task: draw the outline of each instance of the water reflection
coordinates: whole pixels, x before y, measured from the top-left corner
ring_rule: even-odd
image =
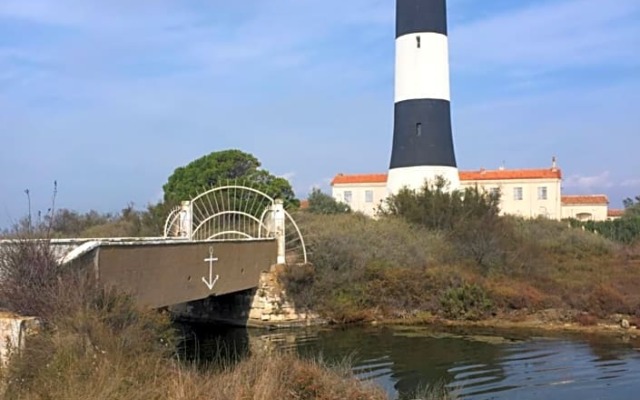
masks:
[[[193,339],[186,347],[191,357],[206,362],[221,356],[234,362],[253,351],[276,349],[296,352],[303,357],[322,358],[332,363],[338,363],[349,357],[357,377],[373,380],[384,387],[394,398],[410,398],[417,388],[437,383],[445,383],[461,398],[486,399],[514,399],[560,398],[564,400],[579,399],[615,399],[636,398],[635,393],[640,390],[640,358],[631,346],[615,341],[605,341],[593,339],[542,338],[530,337],[511,338],[444,333],[422,328],[366,327],[265,332],[215,327],[189,327]]]
[[[240,361],[249,355],[252,342],[249,337],[248,330],[224,326],[219,326],[192,324],[178,324],[177,327],[180,335],[183,339],[178,352],[181,358],[189,362],[193,362],[202,367],[211,367],[228,366]]]

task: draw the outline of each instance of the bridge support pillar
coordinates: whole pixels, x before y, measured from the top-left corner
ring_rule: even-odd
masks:
[[[286,257],[285,226],[286,218],[283,201],[280,198],[275,201],[273,212],[274,220],[274,225],[277,243],[277,264],[286,264]]]
[[[190,201],[183,201],[181,204],[179,231],[179,237],[190,239],[192,239],[192,233],[193,229],[192,222],[193,217],[192,204]]]

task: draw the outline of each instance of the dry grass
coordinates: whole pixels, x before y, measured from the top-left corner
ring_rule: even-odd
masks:
[[[6,398],[26,400],[65,399],[69,400],[94,399],[98,400],[117,399],[221,400],[244,399],[266,400],[271,399],[344,399],[348,400],[387,399],[385,393],[380,389],[359,381],[347,372],[337,371],[321,363],[301,360],[293,356],[275,353],[267,355],[253,355],[235,365],[221,370],[203,371],[166,358],[147,353],[135,357],[124,354],[114,354],[94,350],[88,351],[81,346],[80,338],[65,336],[51,342],[55,355],[49,359],[47,366],[30,375],[19,378],[15,375],[16,369],[26,373],[27,365],[16,364]],[[43,351],[31,344],[34,351]],[[23,379],[21,383],[15,379]]]
[[[268,356],[253,356],[220,373],[204,374],[191,369],[181,369],[176,372],[180,379],[173,381],[166,398],[186,400],[213,399],[237,400],[252,399],[327,399],[364,400],[387,399],[386,394],[380,389],[355,380],[349,371],[332,369],[320,362],[304,361],[290,355],[272,354]],[[204,378],[207,384],[202,384]]]

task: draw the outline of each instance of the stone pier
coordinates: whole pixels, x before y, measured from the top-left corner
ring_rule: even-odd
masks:
[[[0,312],[0,368],[5,367],[11,356],[19,352],[24,348],[27,337],[32,334],[38,331],[41,322],[36,318],[32,317],[24,317],[6,312]]]
[[[273,265],[268,272],[262,272],[260,277],[259,284],[257,288],[227,295],[211,297],[202,300],[185,303],[170,307],[171,311],[178,320],[201,323],[221,323],[238,326],[261,327],[288,327],[313,325],[323,323],[317,315],[298,310],[288,298],[278,279],[278,274],[283,273],[284,265]]]

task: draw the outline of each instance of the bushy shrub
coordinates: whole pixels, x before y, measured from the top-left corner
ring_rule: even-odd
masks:
[[[442,314],[447,318],[456,319],[476,320],[488,316],[493,310],[493,304],[488,295],[487,291],[482,287],[476,284],[465,283],[459,286],[447,289],[441,296],[440,301]]]
[[[363,308],[394,307],[391,303],[416,303],[405,298],[395,300],[388,296],[382,297],[374,293],[370,288],[380,284],[388,291],[404,294],[401,285],[418,284],[426,280],[426,275],[418,276],[426,267],[443,264],[454,258],[454,252],[443,234],[415,227],[400,219],[391,217],[375,220],[358,214],[326,215],[301,214],[296,217],[305,238],[311,261],[315,269],[313,279],[301,278],[294,275],[285,278],[285,288],[290,293],[298,293],[294,296],[300,304],[308,305],[317,311],[323,311],[339,320],[351,320],[371,316],[370,312],[363,313]],[[411,269],[414,278],[411,283],[401,282],[397,276]],[[390,282],[385,286],[382,281],[388,278]],[[426,291],[421,297],[429,297]]]
[[[399,316],[422,310],[434,310],[437,306],[434,302],[434,295],[437,291],[438,285],[435,277],[430,274],[426,268],[405,268],[401,267],[387,268],[376,266],[372,266],[367,269],[364,296],[365,306],[372,308],[377,306],[385,315]]]
[[[384,218],[375,220],[359,214],[337,215],[308,215],[295,216],[303,233],[311,261],[319,271],[357,270],[362,272],[364,267],[374,262],[388,266],[421,267],[445,261],[453,257],[453,250],[443,234],[412,226],[403,220],[396,218]]]
[[[336,201],[332,196],[324,193],[319,188],[314,188],[308,196],[308,205],[309,203],[308,211],[317,214],[342,214],[351,212],[351,209],[349,205],[345,203]]]
[[[52,250],[47,239],[38,240],[16,239],[11,242],[0,245],[0,306],[17,314],[47,318],[51,317],[61,306],[58,302],[59,296],[62,289],[59,284],[59,270]]]
[[[559,306],[559,300],[545,293],[528,283],[511,280],[502,279],[499,281],[493,282],[490,287],[490,295],[495,305],[501,309],[510,310],[517,310],[526,309],[532,311],[540,310],[546,308]]]
[[[388,215],[401,217],[411,223],[419,225],[429,229],[448,231],[454,230],[459,226],[463,226],[471,220],[497,218],[499,213],[500,195],[496,193],[487,193],[480,191],[477,187],[448,191],[448,182],[440,177],[433,182],[426,182],[420,190],[411,190],[405,187],[397,193],[386,198],[379,211],[383,215]]]
[[[620,292],[610,285],[605,284],[601,284],[592,289],[587,298],[586,311],[596,316],[603,318],[614,313],[620,313],[627,314],[631,312],[631,308],[625,298]]]
[[[572,224],[583,227],[588,230],[599,234],[611,240],[624,244],[630,245],[640,240],[640,215],[633,214],[633,215],[614,220],[606,221],[596,221],[578,222],[574,221]]]

